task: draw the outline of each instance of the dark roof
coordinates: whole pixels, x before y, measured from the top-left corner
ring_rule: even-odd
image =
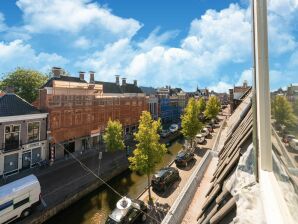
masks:
[[[224,146],[218,154],[219,160],[211,181],[211,187],[206,194],[204,203],[201,211],[198,217],[198,224],[205,223],[230,223],[236,215],[236,211],[237,207],[235,198],[233,196],[229,191],[226,185],[227,182],[233,174],[236,169],[240,159],[241,155],[243,155],[248,148],[248,147],[252,142],[252,135],[253,115],[251,105],[250,103],[245,111],[244,109],[238,122],[231,127],[232,131],[228,133]]]
[[[103,92],[106,93],[122,93],[122,91],[120,87],[120,86],[115,83],[110,82],[96,81],[94,82],[97,84],[102,84],[103,86]]]
[[[125,93],[143,93],[143,91],[137,86],[133,84],[128,84],[128,83],[126,84],[121,86],[122,92]]]
[[[156,93],[156,89],[155,89],[152,87],[138,87],[147,95],[155,95]]]
[[[16,95],[12,93],[6,93],[6,94],[0,97],[0,117],[11,116],[23,115],[32,114],[36,114],[41,113],[38,109],[33,106],[23,99]]]
[[[59,80],[64,81],[73,82],[88,83],[84,80],[82,80],[78,77],[66,76],[61,75],[60,77],[53,77],[48,80],[42,87],[42,88],[47,87],[52,87],[53,83],[53,80]]]

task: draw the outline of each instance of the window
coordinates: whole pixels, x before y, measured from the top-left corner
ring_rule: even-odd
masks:
[[[17,149],[19,147],[20,135],[20,125],[8,125],[10,126],[5,126],[5,150],[10,150]]]
[[[18,202],[13,205],[14,209],[15,209],[29,202],[29,197],[26,198]]]
[[[0,205],[0,211],[1,211],[13,205],[13,201],[9,201]]]
[[[37,141],[39,140],[40,124],[40,122],[31,122],[29,123],[28,124],[28,131],[27,129],[28,137],[28,143],[32,142]]]

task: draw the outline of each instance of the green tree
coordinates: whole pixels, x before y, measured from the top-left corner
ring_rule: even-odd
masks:
[[[296,116],[298,116],[298,99],[296,99],[293,104],[293,109]]]
[[[291,104],[286,98],[285,96],[278,95],[276,96],[275,96],[272,102],[272,114],[278,124],[283,125],[287,127],[291,127],[291,126],[295,125],[297,119],[296,118],[294,114],[292,105]]]
[[[198,132],[202,129],[202,124],[199,120],[198,118],[199,116],[199,102],[194,99],[195,98],[190,98],[190,100],[188,102],[187,106],[184,111],[184,113],[181,117],[182,122],[181,123],[182,128],[182,132],[185,138],[190,140],[191,148],[193,147],[193,140]]]
[[[103,138],[106,145],[108,151],[124,150],[122,149],[124,149],[123,132],[122,134],[123,129],[122,128],[122,124],[117,120],[113,121],[110,119],[109,119]]]
[[[206,109],[204,113],[207,118],[212,119],[216,118],[220,110],[221,105],[219,100],[218,97],[214,96],[210,96],[212,97],[209,97],[206,107]]]
[[[204,98],[202,96],[198,101],[198,109],[200,114],[204,112],[206,108],[206,103]]]
[[[13,89],[14,93],[15,93],[27,101],[31,103],[35,100],[36,100],[38,94],[38,90],[46,81],[48,77],[45,75],[35,70],[18,68],[17,69],[12,72],[11,72],[4,76],[3,80],[0,83],[0,90],[5,91],[8,89]]]
[[[134,135],[137,142],[136,148],[133,152],[133,156],[129,158],[130,164],[130,169],[141,172],[147,175],[148,187],[150,184],[150,176],[155,170],[156,165],[161,161],[163,157],[166,152],[166,148],[165,144],[159,144],[160,137],[158,133],[161,125],[160,120],[156,121],[153,120],[149,112],[143,110],[139,123],[138,132]],[[152,202],[151,192],[149,188],[149,202]]]

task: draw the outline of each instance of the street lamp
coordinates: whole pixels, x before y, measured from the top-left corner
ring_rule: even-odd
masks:
[[[98,158],[99,159],[98,170],[98,177],[100,174],[100,166],[102,157],[102,153],[100,150]]]

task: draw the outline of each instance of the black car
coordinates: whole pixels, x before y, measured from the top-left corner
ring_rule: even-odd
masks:
[[[152,189],[156,191],[164,191],[175,182],[180,179],[179,172],[176,168],[172,167],[161,168],[156,174],[154,174],[151,181]]]
[[[107,219],[105,223],[108,224],[124,224],[141,223],[146,221],[147,215],[146,216],[147,211],[147,207],[143,201],[125,198],[126,202],[125,201],[123,206],[123,197],[119,202],[118,200],[117,206],[112,212]]]
[[[186,151],[180,151],[176,157],[175,162],[175,163],[177,167],[180,166],[187,166],[190,161],[194,159],[194,153]]]

